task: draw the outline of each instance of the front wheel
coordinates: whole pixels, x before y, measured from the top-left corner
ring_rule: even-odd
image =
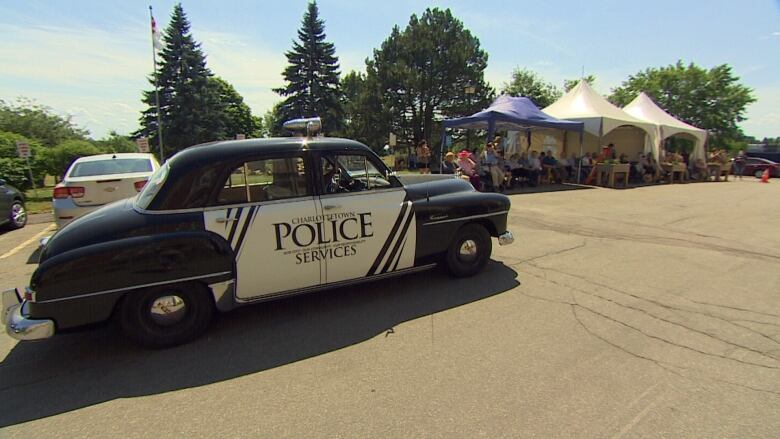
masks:
[[[119,317],[121,327],[125,335],[142,346],[154,348],[163,348],[182,344],[195,338],[205,331],[210,324],[214,311],[213,303],[205,287],[196,283],[184,283],[173,285],[166,285],[133,292],[126,296],[121,306]]]
[[[489,234],[483,226],[478,224],[469,224],[460,228],[455,238],[448,249],[446,256],[446,261],[449,272],[456,277],[467,277],[472,276],[482,271],[490,257],[492,250],[492,242]]]
[[[27,212],[23,203],[19,201],[14,201],[11,208],[9,222],[11,229],[19,229],[25,226],[27,222],[28,217]]]
[[[756,170],[754,174],[755,178],[762,178],[763,174],[763,170],[759,170],[761,169],[757,170]]]

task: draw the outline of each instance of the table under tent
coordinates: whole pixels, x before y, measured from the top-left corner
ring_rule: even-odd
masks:
[[[578,136],[576,143],[582,152],[582,146],[583,122],[561,120],[544,113],[529,99],[525,97],[515,97],[507,95],[501,95],[487,108],[470,116],[443,121],[442,144],[445,145],[446,129],[469,129],[486,130],[488,134],[488,141],[492,140],[496,131],[515,131],[523,133],[527,139],[531,139],[533,132],[540,131],[557,133],[566,132]],[[508,149],[507,154],[518,152]]]
[[[706,161],[704,146],[707,138],[707,131],[693,126],[679,120],[669,114],[657,105],[649,96],[642,92],[631,102],[623,108],[624,111],[639,119],[654,125],[656,130],[656,147],[658,151],[662,150],[664,140],[673,136],[679,136],[687,138],[693,142],[693,150],[690,156],[694,159],[701,159]]]
[[[557,101],[541,111],[556,118],[582,122],[584,124],[583,151],[598,155],[604,145],[614,144],[618,155],[625,153],[631,160],[637,160],[639,153],[652,153],[657,161],[659,155],[657,146],[655,125],[639,119],[618,108],[594,91],[587,81],[581,80],[577,85]],[[531,142],[531,149],[545,150],[547,144],[555,144],[565,155],[568,146],[577,141],[568,133],[547,133],[541,141],[532,137]]]

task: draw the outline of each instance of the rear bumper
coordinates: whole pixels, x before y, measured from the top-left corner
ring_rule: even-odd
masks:
[[[499,245],[503,246],[506,245],[512,244],[514,242],[514,238],[513,234],[509,231],[505,231],[505,232],[499,235],[498,238]]]
[[[55,326],[53,321],[48,319],[32,319],[25,316],[27,302],[21,299],[16,289],[10,289],[2,293],[2,322],[8,335],[18,340],[39,340],[49,338],[53,336],[55,332]]]
[[[76,219],[102,207],[102,205],[92,206],[79,206],[75,204],[71,198],[64,198],[62,199],[54,199],[52,204],[53,206],[53,214],[55,222],[58,228],[61,228]]]

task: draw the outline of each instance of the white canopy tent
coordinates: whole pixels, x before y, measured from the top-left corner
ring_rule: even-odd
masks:
[[[615,143],[620,153],[632,150],[639,152],[652,153],[657,160],[659,153],[656,140],[657,132],[655,125],[637,118],[610,103],[591,88],[587,81],[580,81],[577,85],[557,101],[542,110],[549,115],[561,119],[574,120],[583,122],[585,132],[590,135],[585,138],[586,148],[591,152],[598,152],[603,143]],[[630,149],[625,146],[631,144]],[[565,138],[562,143],[567,143]]]
[[[707,136],[707,131],[690,125],[675,118],[666,112],[655,103],[649,96],[642,92],[630,103],[624,107],[624,111],[637,118],[653,124],[657,128],[656,140],[657,144],[656,149],[660,151],[664,140],[669,137],[679,134],[686,134],[692,137],[694,142],[693,151],[691,155],[692,158],[705,160],[705,155],[704,146]]]

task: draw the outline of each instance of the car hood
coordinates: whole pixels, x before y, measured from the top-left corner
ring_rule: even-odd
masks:
[[[41,253],[40,262],[73,249],[124,238],[179,231],[203,230],[203,215],[199,212],[192,212],[164,214],[149,214],[140,212],[134,209],[133,199],[125,199],[108,204],[73,221],[58,231],[48,240]]]

